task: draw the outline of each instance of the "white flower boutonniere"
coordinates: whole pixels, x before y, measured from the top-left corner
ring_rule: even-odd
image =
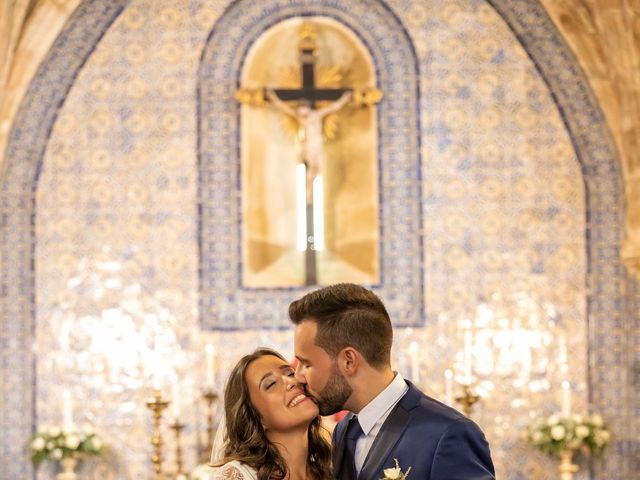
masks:
[[[402,472],[401,468],[397,459],[394,459],[395,463],[395,467],[389,468],[383,470],[384,476],[381,480],[403,480],[407,478],[411,470],[411,466],[404,472]]]

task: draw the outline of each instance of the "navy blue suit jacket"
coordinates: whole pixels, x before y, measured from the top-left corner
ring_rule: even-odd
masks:
[[[394,467],[397,458],[403,473],[411,466],[409,478],[416,480],[495,480],[495,473],[488,444],[483,433],[475,423],[457,411],[425,395],[408,380],[409,389],[388,416],[375,439],[362,468],[357,480],[377,480],[383,478],[383,469]],[[333,434],[334,453],[333,458],[334,478],[340,480],[350,479],[352,475],[348,472],[341,472],[345,445],[344,437],[347,424],[352,415],[348,415],[336,427]]]

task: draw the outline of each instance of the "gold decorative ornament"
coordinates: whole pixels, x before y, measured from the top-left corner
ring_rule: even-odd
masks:
[[[152,455],[151,460],[154,466],[154,480],[162,480],[162,463],[163,459],[162,454],[162,445],[161,424],[162,414],[169,404],[169,402],[162,399],[161,391],[158,389],[154,389],[154,395],[152,399],[147,400],[146,405],[153,412],[154,424],[154,432],[152,438],[151,443],[154,448],[154,452]]]
[[[352,105],[357,106],[373,106],[381,101],[383,97],[383,93],[378,89],[374,87],[368,87],[364,88],[353,88],[353,96]]]
[[[176,469],[176,477],[184,474],[183,468],[182,451],[182,446],[181,433],[185,425],[179,422],[178,418],[169,426],[175,433],[175,447],[176,451],[175,455]]]
[[[305,22],[300,26],[299,36],[300,40],[299,43],[299,47],[300,51],[304,51],[314,56],[317,56],[317,31],[314,25],[310,22]]]
[[[251,89],[241,88],[234,93],[234,97],[239,103],[251,106],[259,107],[264,106],[266,102],[263,88]]]
[[[464,383],[463,388],[463,394],[455,398],[456,402],[460,404],[463,411],[467,417],[471,417],[473,406],[476,403],[481,399],[478,395],[472,393],[470,385]]]
[[[574,475],[579,469],[578,465],[572,463],[573,450],[563,450],[560,452],[560,456],[561,462],[559,468],[561,475],[561,480],[573,480]]]
[[[214,409],[214,405],[218,398],[218,394],[210,388],[203,393],[203,398],[207,406],[207,442],[208,448],[204,450],[202,454],[203,458],[203,461],[208,461],[210,455],[213,447],[214,439],[214,429],[213,425]]]
[[[78,459],[74,456],[62,458],[61,463],[62,471],[56,475],[56,480],[77,480],[78,478],[77,474],[75,473],[75,469]]]

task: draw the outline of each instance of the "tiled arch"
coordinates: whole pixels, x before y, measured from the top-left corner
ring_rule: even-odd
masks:
[[[584,77],[571,53],[539,3],[527,0],[489,0],[490,4],[499,12],[523,45],[545,80],[562,114],[580,160],[587,192],[588,230],[584,233],[587,237],[590,294],[588,322],[590,353],[590,397],[594,406],[612,420],[617,442],[599,471],[601,478],[631,478],[634,472],[631,457],[637,449],[638,425],[634,412],[637,387],[629,378],[633,371],[634,336],[628,334],[638,323],[640,296],[638,284],[627,277],[618,254],[623,228],[623,207],[621,173],[614,146],[601,113]],[[0,376],[2,383],[0,422],[0,452],[5,478],[29,478],[32,470],[24,460],[23,448],[32,431],[35,420],[34,392],[36,388],[32,347],[34,328],[34,267],[33,263],[35,203],[34,194],[47,142],[59,108],[82,66],[118,14],[129,2],[125,0],[110,1],[86,0],[78,8],[57,40],[32,83],[14,123],[6,153],[6,165],[1,190],[1,226],[0,249],[2,261],[0,288],[0,346]],[[616,295],[611,295],[601,286],[612,281],[622,286]],[[324,2],[314,14],[322,14],[322,8],[334,6],[339,2]],[[270,2],[273,8],[291,6],[291,2]],[[381,11],[389,11],[382,2],[363,2],[364,6],[376,3]],[[379,58],[389,54],[383,48]],[[416,72],[403,72],[399,75],[412,75]]]
[[[384,94],[384,101],[378,106],[378,156],[380,176],[381,283],[371,287],[384,298],[392,318],[402,319],[402,325],[419,325],[422,321],[423,292],[421,262],[407,259],[421,259],[422,240],[419,234],[421,230],[421,205],[420,177],[418,65],[412,43],[401,22],[384,3],[379,1],[349,2],[320,0],[287,2],[238,0],[229,7],[217,22],[204,49],[198,77],[200,205],[200,306],[201,322],[204,327],[216,329],[271,328],[287,327],[288,321],[285,313],[291,300],[303,293],[306,289],[244,289],[240,277],[240,243],[239,141],[240,109],[232,94],[238,87],[243,62],[248,50],[258,37],[273,25],[288,18],[299,16],[322,16],[334,19],[355,33],[369,51],[375,65],[378,84]]]
[[[585,239],[587,262],[587,295],[588,377],[589,401],[593,408],[610,420],[618,441],[597,468],[598,478],[624,479],[633,477],[632,453],[637,450],[638,422],[634,421],[632,399],[639,388],[627,380],[634,361],[623,352],[638,351],[629,333],[637,323],[638,311],[633,305],[638,303],[638,283],[626,273],[619,253],[624,229],[624,201],[621,169],[613,141],[600,108],[576,59],[540,3],[527,0],[488,0],[504,20],[522,45],[547,85],[561,115],[574,146],[582,172],[585,187],[586,223]],[[606,284],[619,285],[614,295],[604,288]]]

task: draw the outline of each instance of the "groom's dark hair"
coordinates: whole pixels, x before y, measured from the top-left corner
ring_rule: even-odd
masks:
[[[358,350],[372,367],[379,369],[389,365],[393,334],[390,318],[382,301],[371,291],[359,285],[347,283],[340,283],[316,290],[291,303],[289,307],[289,317],[296,326],[307,319],[317,323],[317,333],[314,342],[334,358],[345,347],[350,346]]]

